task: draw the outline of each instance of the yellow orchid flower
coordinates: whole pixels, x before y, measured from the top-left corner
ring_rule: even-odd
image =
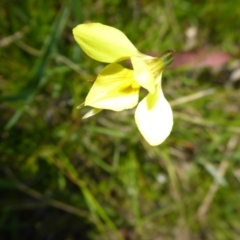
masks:
[[[99,112],[103,109],[107,109],[117,111],[121,111],[125,109],[130,109],[138,105],[135,114],[135,120],[139,130],[148,143],[153,146],[159,145],[167,138],[171,131],[173,124],[173,117],[171,108],[164,96],[161,85],[161,80],[163,68],[172,61],[172,54],[168,53],[160,58],[152,57],[139,52],[126,36],[126,35],[119,30],[109,26],[98,23],[88,23],[79,25],[73,29],[73,34],[75,39],[85,53],[97,61],[109,63],[98,75],[93,85],[86,98],[84,106],[91,106],[93,109],[88,112],[83,118],[91,117]],[[131,59],[133,70],[125,68],[116,63],[127,59]],[[140,86],[144,88],[149,92],[147,96],[138,103]]]

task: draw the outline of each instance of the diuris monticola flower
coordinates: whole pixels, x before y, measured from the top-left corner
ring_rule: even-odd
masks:
[[[149,56],[139,52],[123,32],[113,27],[97,23],[88,23],[79,25],[73,29],[73,34],[75,39],[85,53],[92,58],[101,62],[110,63],[106,67],[101,70],[86,98],[84,106],[90,106],[94,108],[83,117],[86,118],[94,115],[103,109],[107,109],[115,111],[121,111],[126,109],[130,109],[136,106],[135,119],[138,129],[149,144],[153,146],[159,145],[167,138],[171,131],[173,124],[173,116],[170,104],[165,98],[162,90],[161,83],[163,68],[172,61],[172,54],[169,52],[159,58]],[[119,62],[127,59],[131,59],[133,70],[124,67],[117,62]],[[145,88],[148,92],[147,96],[138,103],[139,99],[139,93],[140,87]]]

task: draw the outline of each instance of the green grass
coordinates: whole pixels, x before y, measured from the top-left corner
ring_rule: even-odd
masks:
[[[0,13],[0,108],[1,112],[0,125],[1,129],[0,158],[0,239],[111,239],[141,240],[158,239],[179,239],[190,240],[207,239],[220,240],[240,238],[240,212],[239,201],[240,163],[239,88],[239,81],[230,84],[229,79],[233,71],[232,66],[239,56],[240,29],[238,1],[160,1],[111,1],[107,0],[95,1],[41,1],[27,0],[23,2],[4,0]],[[92,84],[89,80],[93,79],[104,65],[93,60],[84,54],[74,40],[71,29],[81,22],[99,22],[119,28],[127,35],[140,51],[158,54],[168,49],[174,49],[177,53],[186,50],[186,38],[185,31],[190,27],[197,28],[197,36],[195,44],[191,49],[215,49],[228,52],[232,57],[230,63],[215,71],[211,69],[192,67],[167,68],[163,73],[163,87],[166,97],[172,104],[174,115],[174,128],[168,139],[159,147],[150,147],[142,138],[136,127],[133,116],[134,110],[119,112],[103,111],[94,117],[84,120],[80,119],[87,110],[75,108],[83,102]]]

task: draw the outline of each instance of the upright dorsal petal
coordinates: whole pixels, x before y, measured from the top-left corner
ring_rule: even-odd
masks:
[[[156,82],[157,84],[156,79],[160,76],[162,72],[164,67],[164,63],[161,59],[142,54],[141,56],[137,56],[131,57],[131,61],[134,69],[134,76],[136,80],[139,84],[140,85],[151,93],[153,94],[155,90]]]
[[[163,69],[173,61],[173,51],[169,50],[163,53],[159,58],[157,57],[153,57],[140,53],[136,56],[132,56],[131,59],[132,64],[134,69],[134,76],[136,80],[139,84],[140,85],[147,90],[152,94],[154,93],[156,84],[159,82],[159,76],[161,77]]]

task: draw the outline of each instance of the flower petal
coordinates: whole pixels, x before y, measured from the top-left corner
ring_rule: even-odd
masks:
[[[81,47],[84,52],[92,58],[98,61],[110,63],[124,60],[132,56],[139,55],[139,52],[123,32],[113,27],[112,27],[98,23],[89,23],[85,24],[81,24],[74,28],[73,31],[74,38]]]
[[[165,65],[162,59],[149,56],[142,54],[142,56],[140,57],[131,57],[132,65],[133,63],[134,72],[134,76],[136,80],[142,87],[146,89],[152,94],[154,93],[156,84],[157,84],[157,79],[162,72]]]
[[[85,105],[91,106],[95,108],[104,109],[108,109],[116,111],[121,111],[125,109],[130,109],[137,105],[138,101],[138,96],[140,87],[136,82],[133,77],[133,70],[128,69],[124,68],[119,64],[113,63],[104,68],[99,74],[90,91],[86,98]]]
[[[85,106],[85,102],[82,103],[75,108],[80,109],[83,108]]]
[[[156,87],[154,94],[148,94],[139,104],[136,110],[135,115],[135,120],[140,132],[146,140],[150,145],[155,146],[161,144],[169,135],[171,131],[173,124],[173,116],[170,104],[166,100],[162,91],[160,82]]]
[[[83,119],[85,119],[93,116],[97,114],[103,110],[101,109],[93,108],[85,114],[82,118]]]

